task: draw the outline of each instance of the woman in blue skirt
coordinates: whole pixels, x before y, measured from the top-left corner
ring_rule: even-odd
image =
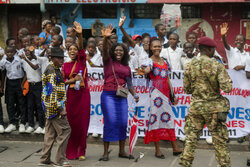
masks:
[[[136,95],[132,85],[131,72],[130,68],[128,65],[129,57],[128,52],[124,45],[118,43],[114,45],[110,39],[113,29],[111,24],[103,30],[102,34],[104,38],[103,49],[104,78],[104,86],[103,91],[101,97],[101,108],[103,113],[104,119],[104,132],[103,136],[104,146],[104,152],[103,156],[100,160],[107,161],[109,160],[108,150],[109,148],[109,142],[119,141],[119,158],[128,158],[128,155],[125,151],[125,146],[126,134],[128,118],[128,106],[126,94],[121,92],[124,96],[118,96],[117,93],[118,88],[123,88],[127,89],[125,84],[127,84],[128,89],[137,102],[139,101],[139,97]]]

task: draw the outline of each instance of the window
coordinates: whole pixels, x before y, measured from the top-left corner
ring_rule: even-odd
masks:
[[[243,7],[242,14],[242,18],[245,19],[250,19],[250,4],[245,4]]]
[[[131,5],[130,8],[130,18],[143,19],[159,19],[160,17],[161,12],[162,8],[163,5],[161,4],[155,4],[151,5],[147,4],[140,4],[136,5]]]
[[[198,6],[181,6],[182,16],[182,18],[201,18],[200,9],[200,7]]]
[[[103,5],[82,5],[82,17],[85,18],[117,18],[117,5],[110,5],[112,4],[107,5],[101,4]]]

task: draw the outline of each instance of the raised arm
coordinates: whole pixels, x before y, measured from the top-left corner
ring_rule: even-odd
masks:
[[[83,48],[83,41],[82,32],[82,28],[81,24],[75,21],[74,22],[74,27],[75,25],[74,29],[77,34],[78,38],[78,44],[79,50],[82,50]]]
[[[28,63],[31,67],[31,68],[35,70],[39,68],[39,66],[37,63],[36,65],[34,64],[28,59],[27,58],[23,53],[21,56],[22,59]]]
[[[125,37],[129,42],[132,48],[133,47],[134,48],[136,44],[125,30],[124,31],[123,25],[126,19],[125,15],[123,18],[120,18],[119,27]]]
[[[224,46],[227,50],[230,50],[230,45],[229,47],[228,43],[226,39],[226,35],[228,31],[228,23],[222,23],[224,24],[220,25],[221,33]]]
[[[110,25],[103,29],[102,32],[102,36],[104,37],[103,46],[103,54],[102,52],[103,56],[103,61],[107,61],[109,58],[109,50],[111,45],[109,39],[109,38],[112,34],[112,32],[114,28],[114,26],[113,28],[111,23]]]

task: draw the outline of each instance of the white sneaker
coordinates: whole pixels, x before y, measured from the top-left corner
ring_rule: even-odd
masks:
[[[44,134],[45,134],[45,128],[43,128],[41,133]]]
[[[41,127],[39,127],[33,132],[36,134],[41,134],[43,130]]]
[[[94,138],[98,137],[98,134],[97,133],[93,133],[92,136],[92,137],[96,137]]]
[[[25,133],[30,133],[34,131],[34,128],[33,128],[29,126],[28,127],[25,131]]]
[[[25,128],[24,124],[20,124],[19,127],[19,133],[24,133],[25,132]]]
[[[103,135],[101,135],[100,137],[102,140],[103,136]]]
[[[207,144],[212,144],[212,137],[207,137],[206,140]]]
[[[4,129],[3,125],[0,125],[0,133],[4,133]]]
[[[16,130],[16,126],[12,124],[7,125],[9,126],[4,130],[4,132],[9,133],[15,130]]]

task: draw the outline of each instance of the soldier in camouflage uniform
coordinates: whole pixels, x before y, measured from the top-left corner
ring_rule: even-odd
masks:
[[[183,84],[185,93],[192,94],[190,106],[188,116],[186,116],[186,121],[184,129],[186,136],[185,148],[181,156],[181,160],[180,165],[183,167],[191,167],[194,157],[194,153],[197,142],[201,134],[203,128],[206,123],[209,130],[212,134],[213,144],[215,149],[216,155],[216,159],[219,164],[218,167],[230,167],[230,160],[229,151],[227,147],[226,142],[228,139],[228,131],[225,123],[226,121],[227,114],[230,108],[229,100],[220,94],[220,90],[221,90],[227,93],[231,92],[232,86],[232,81],[227,72],[224,66],[220,63],[212,58],[214,54],[215,49],[216,45],[215,41],[207,37],[201,37],[198,43],[201,54],[201,56],[193,59],[186,67],[185,66]],[[220,117],[223,116],[224,120]]]

